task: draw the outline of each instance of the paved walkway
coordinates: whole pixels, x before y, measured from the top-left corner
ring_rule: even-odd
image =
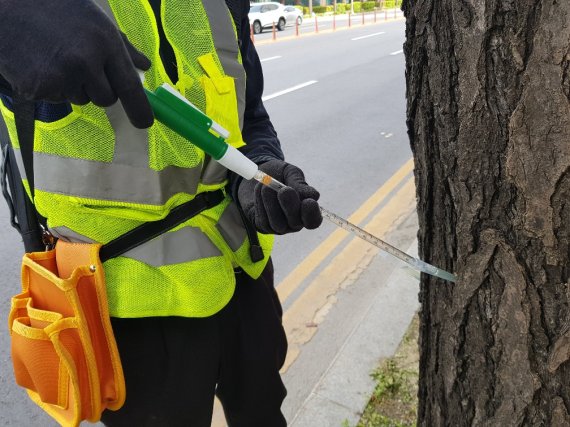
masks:
[[[418,308],[418,280],[401,267],[394,268],[386,281],[381,279],[387,270],[385,258],[379,255],[352,285],[338,296],[339,302],[335,312],[324,322],[318,336],[305,348],[303,356],[298,359],[297,366],[286,373],[284,378],[291,395],[294,387],[306,385],[303,366],[319,362],[319,354],[327,351],[327,336],[338,339],[338,324],[349,323],[349,331],[340,337],[339,350],[327,364],[319,369],[321,373],[308,394],[302,393],[307,398],[298,405],[298,399],[290,398],[283,406],[291,427],[340,427],[345,420],[352,426],[356,425],[363,410],[366,406],[375,385],[370,375],[382,359],[391,357],[395,352],[413,317]],[[353,319],[346,319],[346,313],[352,312],[355,304],[362,308],[360,315]],[[407,252],[414,254],[418,243],[414,241]]]

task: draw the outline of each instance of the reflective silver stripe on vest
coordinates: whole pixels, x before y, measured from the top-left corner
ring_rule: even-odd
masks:
[[[246,82],[245,71],[242,65],[238,62],[239,48],[234,30],[231,14],[224,0],[206,0],[202,2],[209,21],[215,48],[221,64],[226,75],[233,77],[236,89],[236,94],[239,122],[240,129],[243,129],[243,120],[245,109],[245,98]],[[216,162],[208,162],[205,168],[202,179],[203,183],[208,184],[213,184],[219,182],[225,178],[227,170]]]
[[[232,201],[227,207],[220,218],[216,226],[219,231],[226,242],[235,253],[243,244],[247,236],[240,213],[236,204]]]
[[[201,182],[206,185],[212,185],[223,182],[227,177],[228,170],[210,157],[211,156],[206,155],[205,163],[202,174]]]
[[[12,147],[13,151],[16,162],[21,178],[27,180],[27,176],[25,168],[23,161],[23,158],[20,149],[13,146]],[[34,185],[36,188],[35,184]]]
[[[204,0],[202,3],[207,14],[212,32],[212,36],[217,53],[225,73],[226,74],[233,77],[235,82],[238,107],[238,114],[240,122],[240,129],[243,128],[243,120],[245,108],[245,72],[243,67],[237,60],[239,53],[239,48],[234,30],[231,14],[224,0]]]
[[[223,255],[220,251],[202,231],[196,228],[189,227],[185,227],[173,232],[164,233],[150,241],[131,250],[122,255],[122,256],[140,261],[152,266],[157,267],[194,261],[199,259],[213,257]]]
[[[117,201],[156,205],[163,205],[174,195],[183,192],[191,194],[196,193],[201,168],[197,167],[189,169],[171,166],[157,172],[148,168],[126,165],[121,165],[81,159],[68,158],[42,153],[34,152],[34,169],[41,172],[42,181],[38,182],[39,173],[36,173],[36,189],[51,193],[83,197],[92,199]]]
[[[93,240],[72,230],[67,227],[63,226],[59,226],[57,227],[49,228],[50,233],[55,237],[64,241],[74,243],[97,243]]]
[[[138,129],[131,124],[120,102],[118,102],[112,106],[105,109],[109,121],[114,131],[115,137],[113,163],[124,165],[129,165],[149,169],[148,138],[148,129]]]
[[[200,229],[191,227],[185,227],[172,232],[167,232],[137,247],[126,252],[121,256],[145,263],[146,264],[155,267],[184,263],[211,257],[222,256],[221,252],[212,242]],[[92,239],[75,232],[64,226],[50,228],[50,230],[55,236],[69,242],[94,243]]]
[[[38,152],[34,152],[35,189],[53,193],[103,200],[124,201],[143,204],[160,205],[165,203],[174,195],[183,192],[195,194],[202,169],[201,165],[194,168],[181,168],[172,166],[158,172],[148,168],[148,148],[141,150],[136,148],[141,145],[147,147],[146,131],[135,128],[126,120],[120,118],[127,115],[119,104],[107,109],[110,122],[116,122],[116,140],[124,142],[115,144],[114,161],[118,161],[122,164],[115,164],[65,157]],[[20,148],[13,147],[14,157],[22,179],[27,179]],[[208,177],[208,184],[218,184],[226,178],[219,173]]]

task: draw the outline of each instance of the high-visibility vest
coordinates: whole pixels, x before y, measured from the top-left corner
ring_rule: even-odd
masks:
[[[34,168],[35,204],[41,215],[47,217],[50,230],[60,238],[71,241],[107,243],[144,222],[162,219],[173,208],[194,198],[196,194],[223,188],[227,183],[227,170],[209,158],[205,153],[157,122],[149,129],[136,129],[129,122],[120,104],[105,109],[90,104],[83,106],[72,105],[72,112],[63,119],[49,123],[35,121]],[[258,234],[264,255],[263,261],[253,262],[249,256],[250,244],[236,204],[227,196],[222,203],[194,217],[172,230],[104,264],[106,275],[110,314],[117,317],[171,316],[204,317],[216,313],[230,300],[235,288],[235,268],[240,267],[253,278],[258,277],[267,263],[273,240],[273,236]],[[153,11],[147,0],[98,0],[102,7],[111,10],[116,23],[134,45],[152,60],[152,68],[145,73],[145,86],[153,91],[164,82],[168,82],[215,121],[231,132],[228,142],[237,147],[242,146],[241,128],[245,101],[245,73],[242,65],[234,23],[224,0],[162,0],[161,15],[164,32],[176,55],[179,80],[174,85],[166,73],[159,55],[159,36]],[[0,104],[18,158],[18,144],[12,112]]]

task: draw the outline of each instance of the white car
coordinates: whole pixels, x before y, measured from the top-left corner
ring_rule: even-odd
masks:
[[[274,25],[280,32],[284,29],[287,21],[285,17],[284,6],[279,3],[273,2],[267,2],[263,3],[254,3],[250,4],[250,10],[248,15],[250,23],[253,27],[254,34],[258,34],[262,32],[264,28],[270,28]]]
[[[295,24],[296,21],[297,25],[301,25],[303,20],[303,15],[302,11],[298,8],[293,6],[285,6],[284,10],[285,12],[285,18],[287,23]]]

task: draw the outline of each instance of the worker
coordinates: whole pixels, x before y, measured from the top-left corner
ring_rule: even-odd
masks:
[[[318,204],[319,193],[306,183],[302,170],[285,162],[278,137],[261,100],[263,80],[259,58],[250,39],[249,0],[42,0],[0,0],[0,89],[2,117],[13,142],[17,139],[12,111],[16,100],[35,100],[34,163],[34,205],[54,236],[71,242],[109,242],[141,224],[159,220],[177,206],[201,195],[223,189],[223,200],[172,230],[104,263],[111,320],[125,375],[127,398],[121,410],[103,412],[102,421],[107,426],[211,426],[214,396],[219,397],[229,426],[278,427],[287,425],[280,408],[286,392],[278,371],[284,362],[287,344],[281,321],[282,309],[274,288],[271,257],[272,235],[317,228],[322,220]],[[144,70],[145,84],[152,91],[166,81],[231,133],[228,142],[241,150],[264,171],[290,187],[277,192],[252,181],[241,180],[154,119],[137,71]]]

